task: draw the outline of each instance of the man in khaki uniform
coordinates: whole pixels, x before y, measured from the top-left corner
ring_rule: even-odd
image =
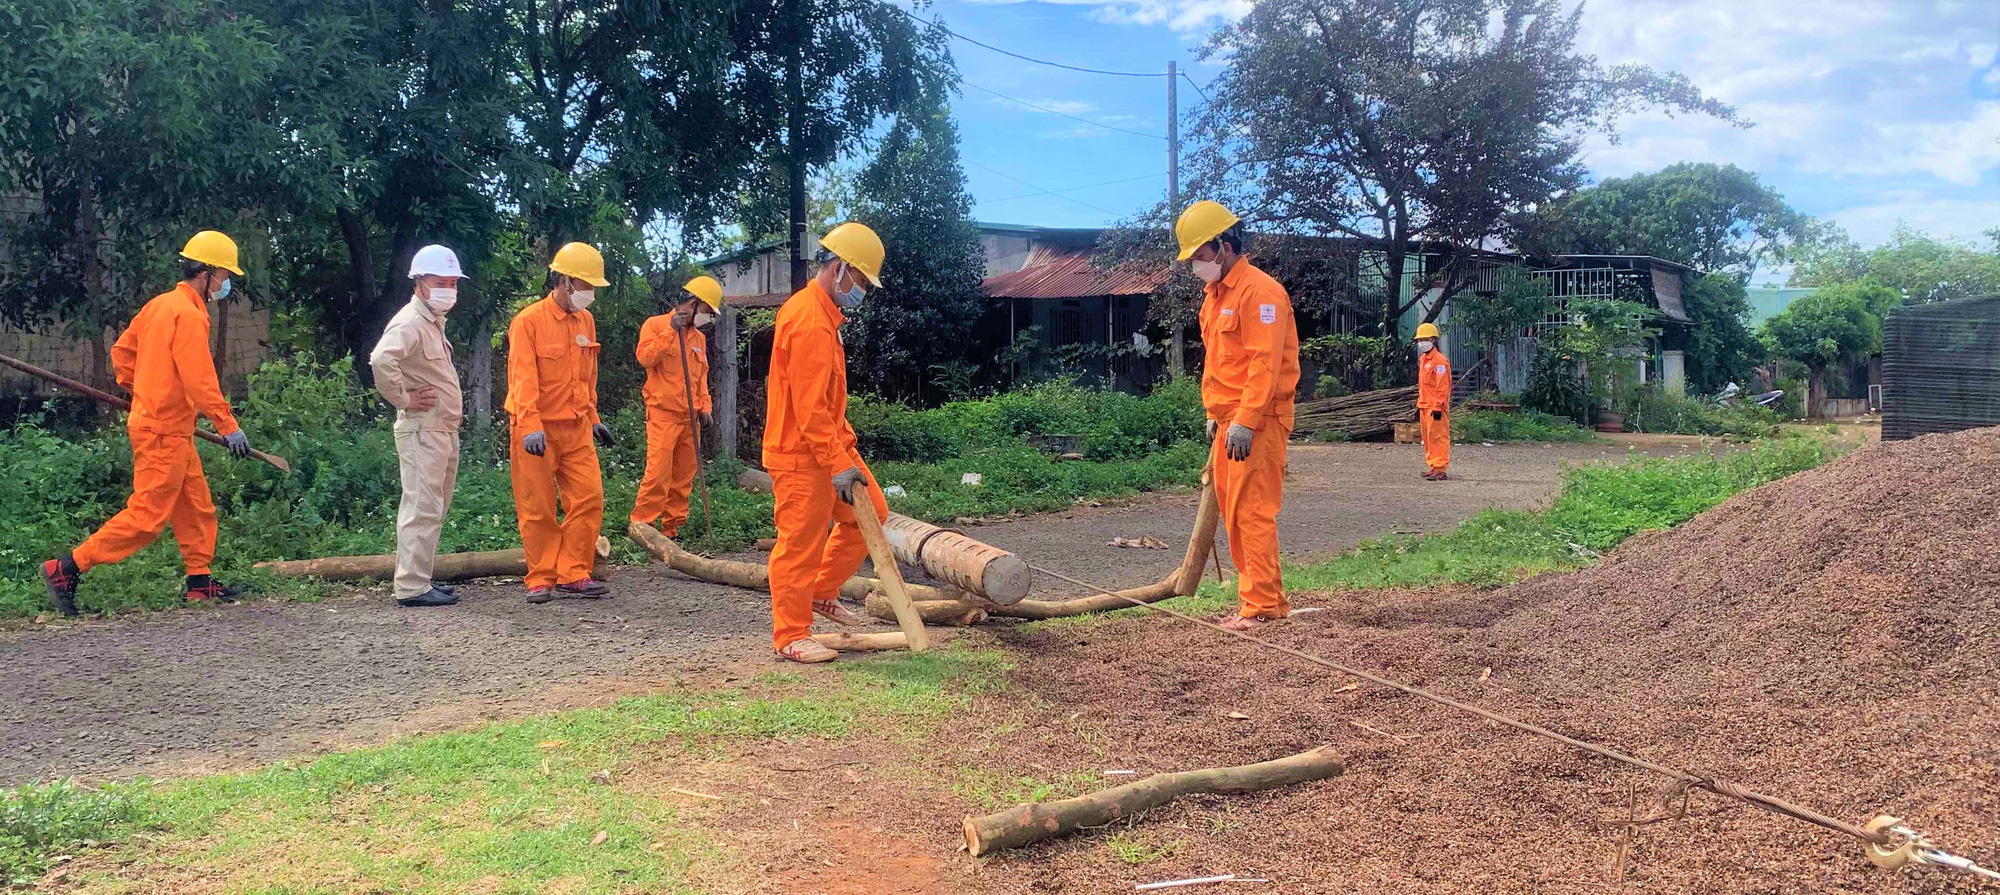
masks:
[[[431,578],[443,521],[449,510],[459,463],[459,430],[463,419],[461,387],[444,330],[445,317],[456,303],[458,281],[464,277],[458,259],[449,248],[433,244],[416,252],[409,273],[414,282],[413,299],[393,317],[369,359],[378,389],[385,400],[399,409],[394,429],[399,458],[402,492],[397,521],[397,558],[394,591],[398,604],[407,607],[445,606],[458,602],[453,587],[435,585]]]

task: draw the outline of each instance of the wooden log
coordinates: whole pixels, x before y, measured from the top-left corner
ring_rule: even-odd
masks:
[[[915,611],[911,597],[905,588],[897,562],[883,532],[875,506],[864,490],[874,486],[863,483],[856,486],[865,492],[858,494],[852,504],[857,522],[867,546],[885,596],[891,605],[912,652],[926,651],[930,646],[921,617]]]
[[[1264,790],[1338,776],[1345,770],[1339,755],[1328,745],[1307,752],[1249,765],[1160,774],[1118,787],[1070,799],[1040,803],[1023,804],[995,814],[964,818],[964,832],[969,854],[980,857],[1073,832],[1082,828],[1103,826],[1164,805],[1181,796],[1200,793],[1238,793]]]
[[[395,554],[333,557],[304,560],[259,562],[254,567],[266,570],[279,577],[318,577],[331,581],[389,580],[395,576]],[[482,578],[523,576],[528,573],[524,550],[515,548],[506,550],[441,554],[436,557],[432,577],[436,581],[458,581]],[[593,576],[602,579],[610,578],[609,561],[611,550],[608,538],[600,537],[597,542]]]
[[[1172,582],[1175,593],[1182,596],[1194,594],[1200,582],[1204,569],[1215,546],[1216,534],[1220,519],[1219,506],[1212,483],[1204,472],[1204,485],[1198,505],[1197,514],[1187,549],[1181,566],[1168,580]]]
[[[823,646],[838,651],[880,651],[909,649],[908,639],[904,633],[898,632],[855,633],[841,632],[816,633],[811,636],[813,640]]]
[[[1032,573],[1025,562],[1015,555],[972,538],[917,519],[892,512],[880,522],[897,561],[923,569],[930,577],[1002,604],[1018,603],[1029,594],[1032,584]],[[773,486],[769,474],[761,470],[745,469],[738,477],[738,485],[746,490],[770,494]]]
[[[987,609],[989,616],[1037,620],[1067,617],[1105,612],[1132,607],[1134,600],[1141,603],[1154,603],[1180,595],[1177,591],[1174,577],[1153,584],[1114,592],[1126,599],[1101,594],[1068,600],[1044,601],[1027,600],[1010,606],[995,606]]]
[[[648,523],[634,523],[628,529],[629,535],[654,557],[675,570],[690,576],[715,583],[762,591],[769,591],[767,565],[704,557],[682,549]],[[842,596],[858,601],[863,600],[880,585],[877,579],[855,575],[840,588]],[[906,591],[917,600],[941,602],[957,602],[955,593],[919,585],[906,585]]]
[[[963,601],[913,601],[913,606],[926,625],[961,627],[977,624],[989,618],[987,610]],[[894,609],[883,594],[871,591],[865,598],[865,607],[868,614],[878,619],[889,621],[897,621]]]

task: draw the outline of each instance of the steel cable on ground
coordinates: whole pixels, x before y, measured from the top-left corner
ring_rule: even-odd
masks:
[[[1875,833],[1850,823],[1728,781],[1698,775],[1587,742],[1439,694],[1270,641],[1155,604],[1143,602],[1081,580],[1029,563],[1030,570],[1101,594],[1124,600],[1132,605],[1227,634],[1256,645],[1445,706],[1459,710],[1623,764],[1670,777],[1682,785],[1695,787],[1855,838],[1872,845],[1892,847],[1903,841],[1887,833]],[[1972,865],[1971,870],[1990,877],[1994,872]]]

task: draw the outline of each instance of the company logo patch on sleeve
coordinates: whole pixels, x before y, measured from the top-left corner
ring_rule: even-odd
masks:
[[[1277,318],[1277,310],[1275,304],[1261,304],[1259,307],[1259,318],[1262,323],[1267,324],[1274,324]]]

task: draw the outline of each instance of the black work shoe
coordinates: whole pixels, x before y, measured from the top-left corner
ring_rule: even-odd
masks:
[[[398,605],[405,607],[435,607],[452,605],[458,602],[458,596],[434,585],[431,590],[417,596],[397,599]]]
[[[189,602],[235,603],[242,598],[243,592],[238,589],[223,585],[213,580],[210,575],[188,575],[185,599]]]
[[[432,586],[433,590],[441,591],[447,594],[456,594],[456,586],[448,584],[440,584],[434,583]]]
[[[64,618],[74,618],[79,615],[74,599],[81,573],[68,552],[58,558],[45,561],[42,568],[46,585],[55,607]]]

